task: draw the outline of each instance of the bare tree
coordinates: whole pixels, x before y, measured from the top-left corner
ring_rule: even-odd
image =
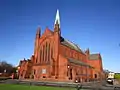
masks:
[[[12,64],[10,64],[5,61],[1,61],[0,64],[0,73],[12,73],[13,72],[13,68],[14,68]]]

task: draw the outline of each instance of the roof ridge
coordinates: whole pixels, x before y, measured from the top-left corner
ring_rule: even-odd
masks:
[[[65,39],[64,39],[67,45],[67,42],[69,44],[68,47],[70,44],[71,48],[72,48],[77,51],[82,52],[84,54],[85,54],[84,50],[83,52],[79,45],[75,43],[70,41],[71,40]],[[61,43],[66,44],[64,42]]]
[[[92,55],[99,55],[99,53],[92,53],[94,54],[89,54]]]

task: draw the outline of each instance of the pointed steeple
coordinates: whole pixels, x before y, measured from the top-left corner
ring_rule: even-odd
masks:
[[[57,9],[55,21],[54,27],[55,29],[55,25],[59,25],[59,29],[60,27],[60,19],[59,10]]]
[[[60,19],[59,10],[57,8],[57,11],[55,21],[54,28],[54,32],[56,32],[60,35],[61,35],[60,24]]]

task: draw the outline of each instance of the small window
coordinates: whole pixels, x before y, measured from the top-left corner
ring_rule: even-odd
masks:
[[[77,75],[78,75],[77,71],[76,74]]]
[[[95,74],[95,78],[97,78],[97,74]]]
[[[43,78],[46,78],[46,76],[43,76]]]
[[[35,74],[36,72],[35,68],[33,73]]]

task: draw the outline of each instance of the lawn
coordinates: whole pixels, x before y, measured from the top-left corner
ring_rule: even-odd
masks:
[[[56,87],[42,86],[34,86],[20,85],[6,84],[0,84],[0,90],[78,90],[73,88],[68,88]]]

